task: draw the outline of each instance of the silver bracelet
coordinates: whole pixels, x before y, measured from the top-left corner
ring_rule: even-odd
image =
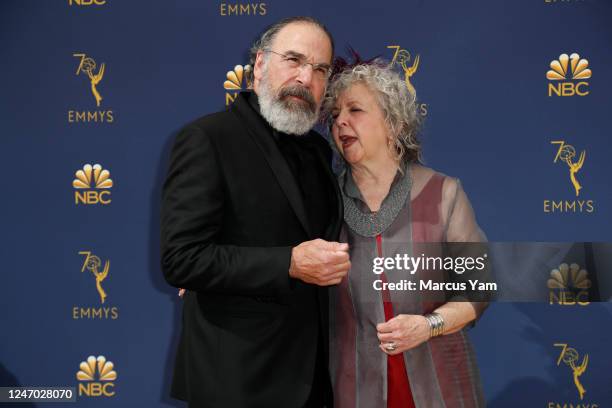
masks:
[[[435,313],[428,314],[424,316],[428,322],[430,326],[430,338],[436,337],[442,335],[444,330],[444,321],[442,317],[439,313],[433,312]]]

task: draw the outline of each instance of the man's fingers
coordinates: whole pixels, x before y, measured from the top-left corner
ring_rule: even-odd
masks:
[[[326,241],[318,239],[314,241],[318,244],[317,245],[319,246],[323,249],[330,251],[334,251],[348,252],[349,247],[347,243],[343,243]]]
[[[350,262],[346,262],[342,263],[329,266],[329,267],[325,268],[325,274],[327,278],[333,277],[337,278],[346,275],[351,266]]]
[[[349,248],[349,247],[348,243],[334,243],[335,248],[334,249],[335,251],[339,251],[348,252]]]
[[[318,262],[322,265],[328,266],[333,265],[341,264],[349,261],[349,257],[348,252],[323,250],[315,256],[317,257],[312,259],[317,261],[314,262]]]
[[[320,239],[314,240],[302,243],[293,249],[290,269],[289,273],[291,277],[299,279],[307,283],[323,286],[335,285],[341,282],[342,278],[346,275],[351,266],[350,260],[348,252],[349,247],[347,243],[331,242]]]
[[[326,286],[337,285],[341,282],[344,275],[340,275],[342,276],[335,276],[323,279],[319,279],[314,282],[311,283],[313,283],[320,286]]]
[[[349,256],[348,252],[342,251],[329,251],[326,255],[326,261],[327,263],[336,264],[344,263],[348,261],[349,261]]]
[[[341,269],[340,267],[334,270],[330,270],[323,274],[319,275],[317,279],[321,282],[326,282],[332,280],[336,280],[341,281],[347,274],[348,270],[343,267]]]
[[[339,284],[341,281],[341,279],[331,279],[329,280],[319,280],[311,283],[315,284],[319,286],[330,286]]]
[[[339,269],[339,270],[335,272],[332,276],[328,277],[331,279],[341,279],[348,275],[348,269],[342,268]]]
[[[325,278],[324,280],[327,281],[338,281],[338,284],[346,275],[346,273],[344,272],[339,272]]]

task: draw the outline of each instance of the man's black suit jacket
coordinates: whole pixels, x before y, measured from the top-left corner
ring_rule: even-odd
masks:
[[[299,188],[287,163],[278,149],[268,125],[247,101],[248,95],[240,94],[230,110],[203,117],[184,128],[177,137],[171,155],[169,170],[163,189],[161,224],[162,267],[166,280],[173,286],[188,289],[184,298],[182,333],[176,359],[171,395],[190,402],[190,406],[215,407],[302,407],[309,395],[314,371],[319,333],[323,336],[324,352],[327,356],[327,294],[325,289],[290,278],[288,274],[292,247],[315,238],[337,240],[342,218],[341,197],[330,167],[331,150],[326,141],[314,131],[302,137],[314,146],[328,177],[326,188],[335,191],[333,218],[324,237],[313,237]]]

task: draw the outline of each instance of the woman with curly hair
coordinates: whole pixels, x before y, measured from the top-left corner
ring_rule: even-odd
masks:
[[[485,405],[475,358],[463,329],[478,318],[487,304],[453,297],[439,300],[424,297],[417,291],[395,291],[382,283],[399,282],[406,274],[397,270],[387,270],[379,275],[372,274],[373,258],[391,258],[405,254],[419,256],[422,250],[416,248],[420,243],[482,242],[485,238],[477,224],[471,205],[458,180],[421,165],[421,145],[417,137],[419,121],[416,111],[416,99],[396,72],[378,60],[346,66],[331,79],[325,104],[331,135],[346,167],[338,178],[344,201],[344,224],[340,241],[349,243],[352,269],[339,285],[331,289],[330,334],[330,365],[336,407],[479,407]],[[377,278],[381,281],[375,290],[373,284]]]

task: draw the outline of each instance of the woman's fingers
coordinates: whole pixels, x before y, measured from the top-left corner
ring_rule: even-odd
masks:
[[[417,346],[427,339],[428,332],[427,327],[421,321],[425,317],[418,315],[399,315],[386,322],[377,325],[377,337],[381,343],[379,346],[386,354],[393,355],[401,353]],[[389,347],[391,345],[396,347]]]
[[[380,344],[379,347],[383,352],[389,355],[394,355],[402,353],[404,350],[396,345],[396,349],[392,350],[386,347],[388,345],[385,343],[382,344]]]
[[[395,333],[394,332],[386,333],[380,333],[380,331],[377,335],[379,340],[382,342],[390,342],[398,340],[398,339]]]

